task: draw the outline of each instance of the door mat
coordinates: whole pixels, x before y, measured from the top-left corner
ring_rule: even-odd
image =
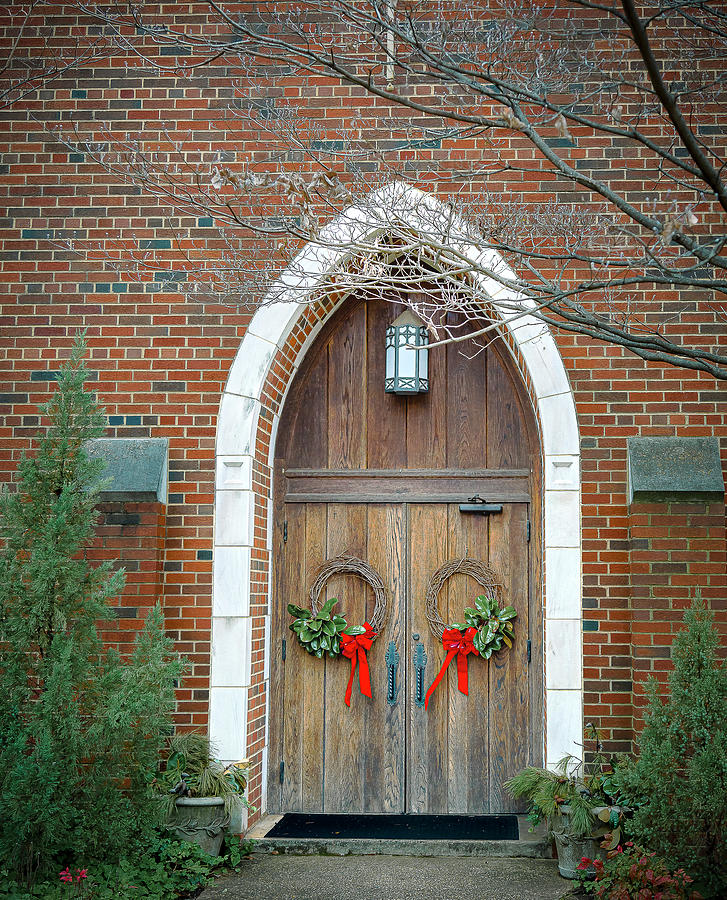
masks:
[[[318,814],[288,813],[284,815],[267,834],[265,838],[385,839],[424,840],[517,840],[519,836],[517,817],[513,815],[470,816],[466,815],[426,815],[404,814],[397,815],[351,814],[328,815]]]

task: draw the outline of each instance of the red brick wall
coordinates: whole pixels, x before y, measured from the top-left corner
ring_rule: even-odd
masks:
[[[301,97],[324,139],[335,141],[347,120],[402,113],[326,78],[282,78],[264,88],[243,81],[235,88],[235,70],[221,63],[184,75],[173,66],[164,74],[144,72],[115,51],[17,98],[0,113],[2,228],[0,296],[0,476],[7,481],[40,423],[37,408],[52,387],[48,375],[68,353],[76,330],[87,329],[90,367],[98,374],[92,385],[108,414],[108,436],[169,438],[169,500],[164,521],[154,508],[107,510],[95,553],[132,563],[121,609],[142,612],[160,595],[171,635],[194,666],[180,691],[179,722],[184,726],[206,726],[210,641],[215,432],[221,392],[251,314],[247,308],[189,300],[163,272],[182,280],[191,260],[223,258],[227,247],[202,210],[176,210],[148,189],[121,181],[82,150],[59,143],[52,130],[62,124],[78,128],[81,141],[141,140],[145,149],[165,153],[168,133],[181,142],[206,179],[217,160],[255,164],[261,170],[314,171],[304,155],[276,142],[267,131],[265,114]],[[582,438],[584,667],[587,719],[598,722],[613,749],[629,749],[640,714],[640,690],[635,705],[630,684],[668,669],[667,650],[683,606],[697,585],[715,609],[724,610],[724,508],[626,507],[626,438],[635,435],[719,436],[727,469],[726,387],[706,376],[645,363],[620,350],[564,333],[556,336],[574,392]],[[570,205],[575,198],[544,166],[527,177],[502,172],[497,178],[438,183],[435,172],[453,170],[462,158],[491,160],[491,147],[483,136],[401,151],[415,177],[445,200],[450,191],[470,200],[499,189],[527,213],[548,197]],[[268,590],[267,516],[269,418],[262,416],[253,478],[262,496],[256,509],[251,612],[254,620],[253,681],[249,699],[250,752],[255,760],[250,797],[259,806],[260,751],[264,737],[263,626]],[[73,4],[38,5],[16,52],[42,59],[47,46],[67,59],[91,40],[106,40],[75,15]],[[664,291],[653,321],[686,340],[727,340],[723,320],[691,298]],[[618,164],[626,151],[615,139],[593,140],[573,129],[576,146],[562,149],[582,166],[608,172],[645,209],[650,202],[646,183],[624,185]],[[291,360],[280,354],[269,380],[263,406],[276,410],[291,374]],[[166,22],[181,26],[202,15],[204,5],[174,4],[160,10]],[[522,136],[513,134],[502,139],[504,155],[535,161],[535,154]],[[260,241],[253,233],[232,229],[239,250],[258,261]],[[125,611],[108,633],[115,642],[139,626]],[[10,13],[0,21],[0,47],[14,41],[16,20]],[[694,111],[704,126],[718,127],[718,111],[711,107]],[[306,328],[293,333],[290,358],[305,338]],[[113,516],[139,514],[139,525],[123,524]],[[244,114],[236,118],[225,114],[230,105]],[[410,90],[426,94],[428,86],[416,83]],[[267,112],[259,117],[245,113],[255,107]]]
[[[111,560],[126,571],[126,583],[124,592],[117,602],[111,601],[116,618],[107,624],[103,632],[104,640],[125,655],[131,651],[134,639],[149,611],[162,597],[165,538],[165,506],[157,502],[116,502],[103,502],[98,509],[99,514],[95,543],[87,555],[93,563]]]

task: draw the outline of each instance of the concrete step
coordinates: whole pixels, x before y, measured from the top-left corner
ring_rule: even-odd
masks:
[[[244,838],[256,840],[255,852],[279,854],[348,856],[353,855],[377,855],[431,857],[465,857],[514,858],[518,857],[548,859],[552,858],[552,844],[542,827],[534,832],[529,831],[529,822],[525,816],[518,816],[519,840],[458,840],[436,839],[431,840],[385,839],[285,838],[267,837],[268,833],[283,816],[269,814],[250,828]]]

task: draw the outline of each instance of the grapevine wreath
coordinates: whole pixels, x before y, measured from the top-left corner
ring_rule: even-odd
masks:
[[[290,603],[287,611],[295,618],[289,628],[296,634],[301,645],[307,652],[321,659],[326,653],[332,658],[342,655],[351,660],[351,672],[345,696],[345,703],[350,706],[353,681],[357,662],[359,667],[359,680],[361,692],[367,697],[372,698],[369,669],[366,653],[371,647],[385,620],[387,604],[385,587],[379,574],[366,562],[354,556],[342,555],[328,560],[320,567],[309,592],[310,609]],[[320,596],[328,579],[335,574],[353,574],[365,581],[374,591],[375,605],[370,620],[361,625],[349,625],[344,614],[333,614],[333,608],[339,602],[336,597],[329,598],[319,609]]]
[[[504,645],[512,648],[513,622],[517,615],[513,606],[500,607],[502,588],[493,570],[485,564],[475,559],[465,557],[450,560],[438,569],[431,578],[426,593],[426,615],[431,631],[442,643],[446,652],[444,663],[425,697],[425,710],[433,692],[441,681],[451,661],[457,657],[458,689],[468,695],[467,657],[470,653],[487,659]],[[447,579],[456,573],[471,575],[486,592],[476,597],[474,607],[467,607],[464,611],[465,621],[446,626],[439,613],[437,603],[439,594]]]

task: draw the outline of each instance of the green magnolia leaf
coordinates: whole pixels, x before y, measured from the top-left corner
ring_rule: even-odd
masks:
[[[506,634],[502,634],[502,639],[508,648],[512,648],[513,644],[512,645],[512,640]]]
[[[317,633],[320,632],[324,623],[321,619],[316,618],[312,620],[308,623],[309,629]]]
[[[306,627],[304,621],[300,620],[296,620],[289,626],[292,631],[299,635],[302,630]]]
[[[337,635],[331,643],[331,655],[338,655],[340,652],[340,642]]]
[[[473,640],[473,644],[478,653],[482,654],[485,648],[484,644],[483,644],[481,636],[478,631]]]
[[[324,653],[323,649],[319,649],[313,654],[319,659],[323,657]]]
[[[503,621],[505,621],[516,618],[517,613],[513,606],[508,606],[499,612],[499,618]]]
[[[365,627],[352,625],[345,628],[342,633],[352,636],[364,634],[366,631]]]
[[[311,618],[312,614],[310,610],[296,605],[291,603],[292,604],[288,604],[287,609],[290,614],[297,618],[307,619]]]
[[[332,617],[332,621],[338,631],[339,631],[346,627],[346,619],[342,616],[337,614]]]
[[[448,626],[449,629],[456,629],[462,632],[466,631],[469,626],[466,622],[464,623],[454,623]]]
[[[299,634],[299,636],[302,642],[307,643],[311,642],[316,636],[315,633],[306,627],[304,627]]]
[[[493,649],[490,645],[481,652],[481,656],[485,659],[489,659],[492,655]]]
[[[323,630],[327,635],[331,636],[336,634],[336,627],[334,623],[330,621],[325,621],[323,624]]]
[[[476,596],[475,603],[476,607],[482,612],[489,616],[492,608],[492,600],[484,595]]]
[[[318,614],[318,617],[323,618],[330,618],[330,615],[333,608],[338,601],[338,598],[332,597],[327,600]]]
[[[320,643],[318,637],[314,638],[310,641],[311,647],[314,651],[319,649]]]

